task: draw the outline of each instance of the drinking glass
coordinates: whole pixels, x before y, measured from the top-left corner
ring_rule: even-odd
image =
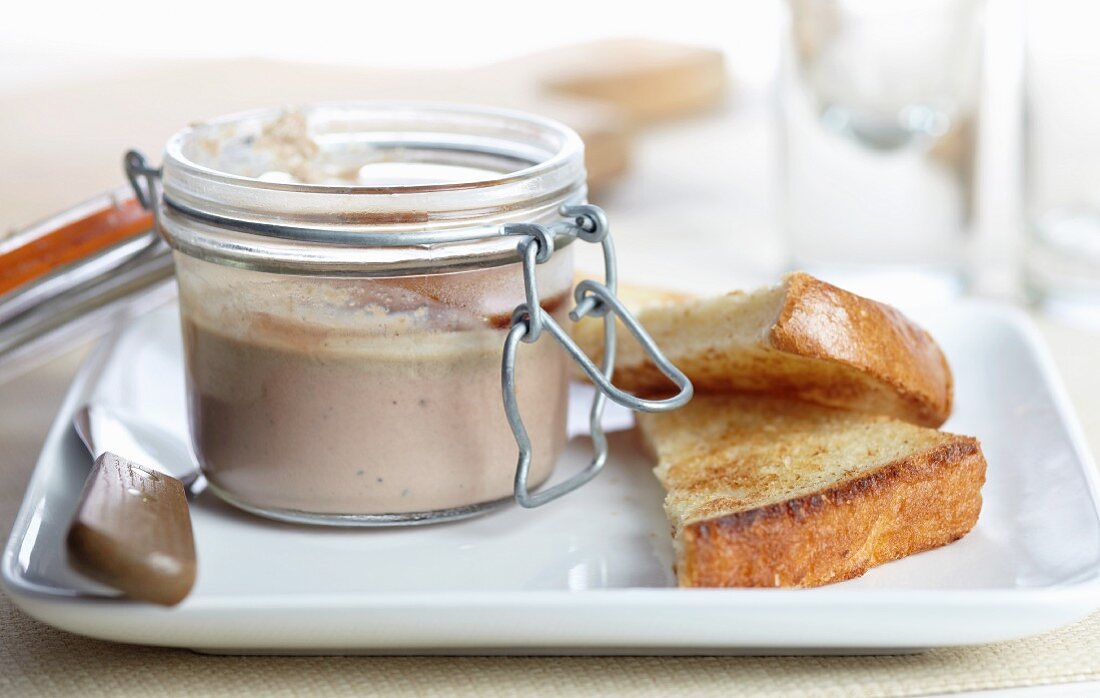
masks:
[[[790,244],[792,265],[868,295],[896,301],[949,297],[965,290],[968,280],[966,259],[973,218],[973,179],[981,53],[982,0],[790,0],[790,34],[780,86],[782,116],[784,224]]]
[[[1026,250],[1023,267],[1025,288],[1032,300],[1053,314],[1100,326],[1100,127],[1100,92],[1100,45],[1096,40],[1096,22],[1100,17],[1100,9],[1086,3],[1046,0],[1026,5],[1025,104],[1025,208]]]

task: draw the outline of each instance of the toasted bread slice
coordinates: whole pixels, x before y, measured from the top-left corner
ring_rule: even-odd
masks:
[[[623,282],[619,282],[617,286],[617,297],[630,309],[635,312],[642,309],[656,307],[695,300],[698,296],[685,292],[653,286]],[[574,275],[574,286],[589,278],[599,278],[599,274],[592,274],[579,272]],[[601,320],[594,318],[587,318],[579,324],[591,325],[594,329],[603,325]]]
[[[882,416],[868,415],[779,398],[747,395],[698,396],[686,407],[667,414],[638,414],[638,423],[657,461],[656,474],[668,492],[664,506],[672,523],[677,553],[677,571],[680,586],[810,587],[852,578],[879,564],[950,543],[968,533],[978,518],[986,464],[977,439],[924,428]]]
[[[952,376],[944,355],[931,336],[892,307],[854,295],[804,273],[792,273],[777,286],[750,293],[736,292],[714,298],[687,300],[668,294],[625,291],[624,298],[667,357],[691,379],[698,393],[759,392],[802,399],[824,405],[886,415],[924,426],[940,426],[950,414],[953,396]],[[621,387],[640,394],[656,394],[669,389],[669,383],[646,357],[637,343],[625,337],[619,344],[614,381]],[[574,339],[597,361],[603,356],[600,323],[587,320],[574,326]],[[631,297],[641,301],[631,307]]]

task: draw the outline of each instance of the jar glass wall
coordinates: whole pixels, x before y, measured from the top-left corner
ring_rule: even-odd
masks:
[[[383,104],[351,104],[245,114],[192,128],[168,143],[160,224],[174,247],[183,327],[192,437],[203,470],[216,494],[241,508],[276,518],[334,524],[377,525],[441,520],[471,515],[511,498],[516,466],[516,446],[501,401],[501,352],[513,309],[526,299],[515,239],[491,234],[507,222],[552,223],[560,206],[584,201],[584,174],[580,141],[566,127],[524,115],[475,109]],[[531,485],[545,481],[564,445],[568,384],[567,356],[556,344],[545,342],[520,347],[517,395],[534,446]],[[572,286],[572,249],[566,246],[537,268],[542,308],[563,322]],[[454,242],[423,243],[425,231],[453,237]]]

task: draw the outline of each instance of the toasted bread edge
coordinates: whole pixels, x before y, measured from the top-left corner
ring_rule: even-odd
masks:
[[[769,335],[769,343],[775,350],[807,358],[839,363],[889,386],[896,394],[900,409],[883,412],[923,426],[938,427],[946,421],[953,407],[953,377],[945,355],[930,334],[891,306],[859,296],[802,272],[794,272],[785,277],[788,285],[787,299]]]
[[[952,439],[930,450],[898,460],[820,492],[760,508],[687,524],[679,531],[677,573],[681,587],[812,587],[857,577],[876,565],[951,543],[968,533],[977,521],[982,501],[980,490],[985,479],[986,463],[978,441],[971,437],[952,435]]]
[[[736,292],[713,298],[684,299],[650,290],[650,302],[637,308],[639,320],[654,336],[676,366],[691,378],[697,393],[755,392],[789,397],[870,414],[883,414],[922,426],[939,427],[952,412],[953,379],[945,356],[931,335],[890,306],[852,294],[801,272],[792,272],[779,285],[750,292]],[[755,348],[725,346],[703,331],[696,346],[675,341],[691,331],[692,318],[706,317],[711,325],[742,309],[724,305],[726,298],[743,299],[766,296],[780,290],[784,293]],[[671,384],[629,338],[621,338],[613,381],[624,389],[649,398],[671,392]],[[575,338],[596,362],[603,356],[598,323],[586,321],[573,328]]]

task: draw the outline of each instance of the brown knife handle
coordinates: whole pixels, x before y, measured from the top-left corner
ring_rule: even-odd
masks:
[[[148,232],[153,228],[153,217],[134,196],[128,187],[120,187],[45,220],[0,242],[0,296],[48,274],[56,269],[89,257],[115,244]]]
[[[67,536],[67,548],[70,564],[84,575],[123,592],[127,597],[171,606],[183,601],[195,582],[196,560],[190,516],[184,487],[179,480],[165,474],[153,471],[106,451],[99,456],[86,482]]]

